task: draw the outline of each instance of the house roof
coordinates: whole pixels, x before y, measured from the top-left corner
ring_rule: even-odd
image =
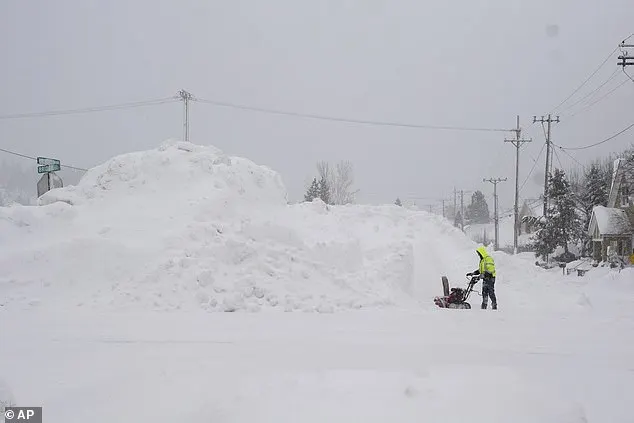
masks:
[[[617,197],[623,183],[628,184],[632,187],[631,191],[634,191],[634,155],[631,159],[618,158],[613,163],[613,172],[607,206],[610,207],[617,207],[616,200],[617,202]]]
[[[602,206],[594,206],[590,224],[590,233],[594,232],[595,227],[598,227],[599,233],[602,235],[632,235],[632,227],[627,215],[624,210],[616,208],[610,208]]]
[[[521,216],[530,216],[539,217],[543,215],[543,205],[542,200],[538,198],[539,199],[529,199],[525,200],[521,208],[520,213]]]

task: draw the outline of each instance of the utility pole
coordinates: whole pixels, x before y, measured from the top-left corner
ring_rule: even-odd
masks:
[[[442,214],[443,218],[447,217],[445,215],[445,201],[443,198],[442,203]]]
[[[456,187],[453,187],[453,218],[454,224],[456,221],[456,216],[458,216],[458,202],[457,204],[458,191],[456,191]]]
[[[494,215],[495,231],[495,235],[494,250],[499,250],[499,225],[498,206],[497,183],[508,180],[505,178],[491,178],[489,179],[483,179],[483,182],[491,182],[494,186]]]
[[[194,99],[193,98],[192,94],[184,90],[179,90],[178,95],[184,103],[184,140],[189,142],[189,101]]]
[[[461,229],[464,233],[464,191],[462,190],[460,191],[460,195],[461,201],[460,199],[461,207]]]
[[[546,120],[543,115],[539,121],[534,115],[533,123],[538,122],[542,123],[547,122],[546,149],[546,162],[545,166],[544,189],[544,202],[543,215],[545,219],[547,217],[548,197],[548,179],[550,171],[550,163],[552,159],[550,151],[551,147],[551,123],[553,122],[560,123],[559,116],[557,116],[556,120],[553,120],[551,114],[549,114]]]
[[[626,66],[630,66],[634,65],[634,56],[629,56],[626,51],[625,53],[620,56],[618,56],[618,60],[617,65],[622,66],[624,71]],[[626,48],[634,48],[634,44],[625,44],[625,41],[624,41],[618,46],[623,49]]]
[[[522,143],[532,142],[532,139],[521,139],[521,129],[519,123],[519,116],[517,116],[517,127],[514,131],[516,136],[514,140],[505,139],[504,142],[510,142],[516,147],[515,186],[514,216],[514,254],[517,254],[518,247],[519,227],[520,229],[519,218],[519,204],[518,206],[519,198],[519,154],[520,148]]]

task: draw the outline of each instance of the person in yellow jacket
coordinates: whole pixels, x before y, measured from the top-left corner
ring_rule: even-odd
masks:
[[[487,307],[488,298],[491,297],[492,309],[497,310],[497,300],[495,292],[495,285],[496,271],[493,257],[488,254],[484,246],[480,246],[475,250],[480,259],[478,269],[466,275],[469,276],[479,275],[481,280],[483,278],[482,299],[481,309],[486,309]]]

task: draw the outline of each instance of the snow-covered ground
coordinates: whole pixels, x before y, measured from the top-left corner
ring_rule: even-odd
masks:
[[[0,208],[0,401],[43,407],[45,421],[92,422],[348,422],[352,421],[517,422],[632,422],[627,400],[634,395],[634,269],[594,268],[583,277],[539,268],[530,252],[513,257],[497,251],[499,311],[480,310],[478,293],[471,296],[472,310],[439,310],[431,300],[441,293],[440,275],[447,275],[453,286],[466,284],[465,273],[477,268],[476,243],[438,216],[391,205],[330,207],[319,201],[289,206],[279,174],[243,158],[229,157],[213,148],[172,141],[153,151],[121,155],[88,172],[77,186],[52,191],[41,198],[42,206]]]

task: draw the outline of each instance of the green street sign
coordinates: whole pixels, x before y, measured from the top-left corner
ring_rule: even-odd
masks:
[[[42,157],[38,157],[37,159],[37,163],[40,165],[55,165],[59,166],[60,164],[60,160],[56,159]]]
[[[38,166],[38,173],[47,173],[51,172],[58,171],[60,170],[60,166],[59,162],[57,163],[48,164],[43,166]]]

